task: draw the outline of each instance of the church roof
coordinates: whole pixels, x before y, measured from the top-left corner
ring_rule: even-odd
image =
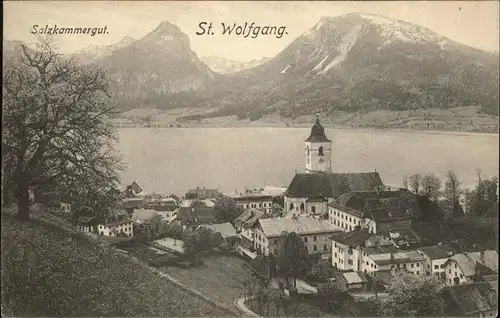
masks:
[[[290,197],[304,198],[317,197],[336,198],[347,192],[360,192],[373,191],[375,187],[383,185],[382,181],[378,172],[360,173],[336,173],[317,172],[313,173],[304,173],[296,174],[285,193],[285,196]]]
[[[309,142],[331,142],[327,137],[325,134],[324,127],[320,124],[319,119],[320,118],[317,118],[315,123],[312,127],[310,136],[304,141]]]

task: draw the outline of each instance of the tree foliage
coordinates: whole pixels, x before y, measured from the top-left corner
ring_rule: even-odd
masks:
[[[439,194],[439,192],[441,188],[441,181],[434,173],[430,173],[426,175],[420,180],[420,184],[421,190],[420,189],[421,194],[427,197],[436,201]]]
[[[149,233],[155,238],[170,237],[177,238],[181,238],[182,232],[182,228],[180,223],[176,221],[169,223],[165,220],[164,220],[162,216],[158,214],[154,214],[149,220]]]
[[[116,109],[110,102],[108,92],[108,79],[104,71],[94,66],[79,67],[69,59],[61,58],[48,42],[40,42],[34,50],[20,43],[21,54],[5,63],[3,74],[2,168],[9,166],[11,170],[6,173],[9,180],[5,184],[14,186],[18,207],[18,216],[23,219],[29,219],[29,192],[37,187],[56,182],[66,191],[65,195],[74,201],[89,194],[96,197],[114,187],[117,182],[116,172],[121,168],[112,143],[116,141],[115,130],[109,119],[116,115]]]
[[[419,194],[421,190],[422,182],[422,176],[419,174],[415,174],[411,176],[410,176],[407,181],[409,190],[416,194]]]
[[[497,194],[498,190],[498,177],[493,177],[489,179],[483,177],[481,172],[478,170],[478,182],[474,189],[465,192],[465,196],[466,214],[481,217],[498,217],[498,198]]]
[[[450,170],[447,173],[446,177],[444,193],[446,198],[445,215],[446,218],[453,218],[464,215],[463,214],[460,204],[460,197],[462,190],[460,187],[460,182],[457,176],[454,172]]]
[[[377,299],[378,307],[378,311],[381,316],[401,317],[414,316],[438,316],[443,315],[443,304],[439,296],[439,292],[442,287],[441,281],[434,276],[420,276],[405,272],[398,272],[393,278],[393,282],[387,297]]]
[[[183,247],[186,254],[191,255],[197,254],[202,252],[211,250],[221,245],[223,240],[220,233],[215,233],[210,229],[203,227],[201,227],[195,231],[187,233],[183,236],[183,240],[184,244]]]
[[[276,259],[278,272],[282,274],[288,283],[288,277],[294,277],[294,285],[296,278],[305,276],[309,268],[308,261],[308,253],[303,241],[294,231],[284,236]]]
[[[214,212],[216,220],[221,223],[226,222],[232,222],[236,218],[243,213],[243,208],[237,205],[233,199],[229,197],[222,197],[216,200],[214,207]]]

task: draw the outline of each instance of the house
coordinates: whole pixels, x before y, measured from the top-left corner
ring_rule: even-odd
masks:
[[[114,237],[118,236],[127,237],[133,237],[133,221],[128,218],[104,218],[99,221],[97,227],[97,233],[101,235]]]
[[[231,223],[227,222],[225,223],[200,225],[200,227],[202,227],[210,229],[215,233],[219,233],[223,239],[228,239],[235,238],[238,236],[235,229]]]
[[[434,275],[440,278],[444,278],[444,265],[449,259],[451,257],[457,253],[457,249],[454,245],[449,243],[440,244],[433,246],[422,247],[416,250],[426,259],[424,264],[426,275]]]
[[[196,227],[201,224],[209,224],[215,222],[215,216],[213,207],[180,207],[178,211],[177,220],[180,221],[183,226],[189,226]]]
[[[352,292],[366,292],[368,285],[368,281],[366,277],[363,273],[359,272],[350,271],[348,272],[337,272],[335,276],[337,280],[342,286],[339,290],[346,290]]]
[[[171,197],[167,197],[154,193],[153,194],[145,196],[144,197],[144,201],[143,205],[148,208],[163,208],[167,209],[174,210],[178,207],[179,203],[175,198]]]
[[[389,271],[393,269],[405,269],[409,272],[418,275],[423,274],[424,262],[425,258],[415,251],[406,251],[398,249],[391,240],[375,234],[370,233],[367,229],[362,229],[358,228],[354,231],[348,232],[338,232],[331,237],[332,245],[332,265],[342,271],[346,271],[351,270],[366,273],[371,273],[379,271]]]
[[[330,237],[335,231],[330,223],[326,220],[317,219],[305,216],[307,217],[281,218],[258,219],[258,224],[255,229],[255,235],[254,246],[257,251],[264,255],[277,254],[280,244],[280,239],[287,233],[296,233],[299,237],[303,239],[305,247],[310,254],[329,254],[331,250],[330,243]]]
[[[255,189],[251,190],[247,188],[244,192],[240,192],[236,191],[232,193],[225,194],[225,196],[232,198],[236,203],[236,204],[244,209],[248,209],[251,208],[260,210],[268,214],[272,212],[273,200],[273,196],[269,193],[265,192],[264,189]]]
[[[479,282],[477,283],[469,283],[458,285],[444,287],[440,292],[440,296],[444,303],[446,313],[451,316],[460,317],[497,317],[498,313],[498,290],[494,288],[486,282]]]
[[[219,190],[215,189],[211,189],[201,188],[197,187],[196,189],[191,189],[185,194],[184,198],[187,200],[199,200],[212,199],[216,199],[221,197],[221,194]]]
[[[498,273],[498,253],[494,250],[485,250],[487,251],[473,252],[467,253],[467,252],[455,254],[444,263],[445,277],[445,283],[448,285],[456,285],[474,282],[474,281],[479,279],[480,276],[485,275],[490,275]]]
[[[96,217],[86,216],[81,216],[80,218],[79,216],[75,223],[77,230],[87,233],[95,233],[98,222],[98,220]]]
[[[233,221],[237,233],[240,238],[240,245],[245,248],[253,250],[255,243],[255,228],[260,218],[264,217],[264,212],[256,209],[250,208],[244,212]]]
[[[421,214],[420,208],[415,195],[411,194],[407,190],[401,189],[396,191],[380,191],[360,192],[356,193],[350,192],[343,194],[329,204],[328,218],[338,230],[345,231],[352,231],[356,225],[362,228],[369,228],[370,232],[388,237],[394,240],[397,245],[411,245],[419,243],[420,239],[411,229],[411,220],[416,216]]]

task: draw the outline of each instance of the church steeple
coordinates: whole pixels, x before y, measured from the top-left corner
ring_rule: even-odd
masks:
[[[324,127],[321,124],[319,118],[319,114],[317,114],[315,124],[312,126],[310,135],[305,141],[306,172],[310,173],[313,172],[331,172],[331,142],[326,136]]]

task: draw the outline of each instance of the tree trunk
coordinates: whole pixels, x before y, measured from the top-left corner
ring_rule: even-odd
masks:
[[[18,188],[17,203],[18,209],[17,214],[17,218],[22,221],[29,221],[30,217],[30,205],[29,188],[25,178],[20,178],[18,181]]]

